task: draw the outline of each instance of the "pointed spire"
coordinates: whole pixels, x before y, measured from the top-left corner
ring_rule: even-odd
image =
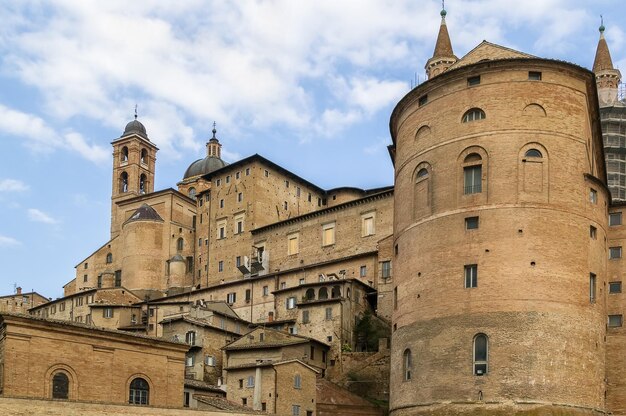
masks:
[[[597,73],[602,70],[614,70],[611,57],[609,50],[608,45],[604,36],[605,27],[603,23],[603,19],[601,15],[601,26],[599,27],[600,37],[597,48],[593,68],[593,72]]]
[[[593,66],[593,71],[595,75],[598,92],[600,107],[609,106],[614,105],[618,97],[618,89],[621,78],[621,72],[614,68],[606,39],[604,35],[605,28],[602,16],[601,17],[601,24],[599,28],[600,35]]]
[[[428,60],[425,68],[429,79],[443,72],[459,59],[454,55],[445,19],[447,15],[444,1],[442,1],[441,20],[439,31],[432,58]]]

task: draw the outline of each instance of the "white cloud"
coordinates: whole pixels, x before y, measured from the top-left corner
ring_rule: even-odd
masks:
[[[8,247],[21,245],[21,242],[11,237],[0,235],[0,247]]]
[[[19,180],[11,179],[0,179],[0,192],[22,192],[28,190],[29,186],[23,182]]]
[[[53,218],[47,214],[40,210],[34,208],[30,208],[27,212],[28,212],[28,216],[31,221],[35,222],[39,222],[47,224],[57,224],[59,221]]]
[[[100,163],[109,160],[110,153],[100,146],[87,143],[82,136],[78,133],[71,131],[63,135],[59,134],[40,117],[35,115],[15,110],[0,104],[0,131],[12,136],[20,138],[27,147],[37,152],[48,152],[58,149],[64,149],[74,151],[86,159],[96,163]]]

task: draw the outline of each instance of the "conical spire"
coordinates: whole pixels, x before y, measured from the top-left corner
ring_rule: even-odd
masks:
[[[441,17],[441,22],[437,39],[434,51],[432,58],[428,60],[425,67],[428,78],[431,78],[443,72],[459,59],[454,55],[445,19],[447,14],[442,2],[442,9],[440,13]]]
[[[614,105],[618,97],[618,89],[621,78],[621,72],[614,68],[606,39],[604,35],[605,28],[602,20],[599,28],[600,36],[594,61],[593,70],[596,80],[599,102],[601,107]]]
[[[433,58],[440,57],[445,57],[454,56],[453,51],[449,35],[445,18],[447,14],[446,10],[442,9],[441,14],[441,22],[433,56]]]
[[[600,37],[597,48],[593,68],[593,72],[597,73],[602,70],[610,70],[614,69],[611,57],[609,50],[608,45],[604,36],[604,32],[605,28],[603,24],[599,28],[600,33]]]

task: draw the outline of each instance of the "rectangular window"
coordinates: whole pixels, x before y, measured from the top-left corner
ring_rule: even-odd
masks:
[[[269,177],[269,172],[268,170],[264,170],[264,175],[265,177]]]
[[[238,202],[242,202],[243,200],[243,193],[241,192],[239,192],[237,198]]]
[[[224,265],[222,260],[221,259],[218,263],[218,272],[223,272],[224,268]]]
[[[465,227],[467,230],[478,229],[479,227],[479,219],[478,215],[473,217],[466,217],[465,220]]]
[[[398,304],[398,292],[397,287],[394,287],[393,292],[393,306],[394,310],[397,310]]]
[[[97,288],[102,288],[102,277],[100,274],[97,278]]]
[[[88,263],[84,263],[84,269],[88,269]]]
[[[362,237],[370,236],[375,234],[375,213],[374,212],[370,213],[362,214],[361,219],[362,233]]]
[[[287,288],[287,283],[285,282],[281,282],[280,285],[280,289],[284,289]]]
[[[83,281],[86,282],[88,281],[88,276],[86,273],[83,277]]]
[[[242,398],[242,405],[245,406],[247,405],[247,398]]]
[[[296,298],[294,297],[289,297],[288,299],[287,297],[286,308],[287,309],[294,309],[296,306]]]
[[[609,285],[609,294],[614,294],[623,292],[622,291],[622,282],[620,281],[616,282],[610,282]]]
[[[305,283],[305,278],[300,278],[299,281],[299,285],[304,285]]]
[[[477,265],[473,264],[475,265],[464,265],[465,283],[465,288],[476,288],[477,286]]]
[[[213,356],[207,355],[205,358],[205,364],[208,366],[215,366],[216,364],[215,357]]]
[[[308,323],[310,322],[309,317],[309,311],[307,310],[303,310],[302,313],[302,322],[304,323]]]
[[[622,257],[622,247],[620,246],[616,247],[610,247],[609,250],[609,259],[618,259]]]
[[[327,307],[326,309],[325,307],[325,320],[332,320],[333,315],[332,313],[332,309],[331,307]]]
[[[108,319],[113,317],[113,308],[104,308],[103,311],[103,317]]]
[[[226,236],[226,232],[227,222],[226,220],[222,220],[217,223],[217,239],[224,239]]]
[[[250,174],[250,168],[246,168],[245,172],[246,176],[249,176]]]
[[[288,240],[288,255],[294,255],[299,253],[299,235],[300,234],[296,233],[295,234],[291,234],[287,236]]]
[[[381,265],[382,266],[381,270],[381,274],[382,278],[386,279],[391,277],[391,262],[389,261],[383,261]]]
[[[255,383],[254,376],[248,376],[247,381],[246,387],[254,387]]]
[[[241,265],[241,256],[236,256],[236,267],[242,266]]]
[[[251,289],[246,289],[245,294],[245,299],[246,303],[249,303],[251,300]]]
[[[589,278],[589,297],[590,303],[595,303],[596,299],[596,276],[594,273],[590,273]]]
[[[222,208],[224,208],[224,199],[220,199],[219,203],[219,207]]]
[[[335,244],[335,222],[331,222],[333,223],[324,224],[322,227],[322,246],[326,246]]]
[[[609,226],[617,226],[622,224],[622,213],[620,212],[615,212],[617,213],[613,213],[609,214]]]
[[[263,286],[262,291],[263,296],[268,296],[269,294],[269,287],[267,286]]]
[[[285,187],[288,188],[289,188],[290,183],[289,182],[288,180],[285,180]]]
[[[418,102],[418,106],[422,106],[426,104],[427,104],[428,100],[428,95],[424,95],[420,97],[419,96]]]
[[[296,189],[296,196],[299,197],[300,197],[301,193],[301,189],[302,188],[298,187]]]
[[[114,286],[117,287],[121,287],[122,285],[122,270],[116,270],[115,273],[115,277]]]
[[[300,416],[300,406],[298,405],[292,405],[292,416]]]
[[[590,226],[590,238],[594,240],[598,239],[597,238],[597,228],[593,226]]]
[[[185,365],[188,367],[193,367],[195,363],[194,356],[191,354],[187,354],[186,356]]]
[[[186,392],[185,390],[184,395],[184,407],[189,407],[190,405],[190,392]]]
[[[216,186],[220,186],[221,184],[221,179],[217,179],[216,182]]]
[[[65,311],[65,302],[61,302],[59,305],[59,311]]]
[[[238,171],[235,176],[236,176],[236,179],[240,179],[240,172]]]
[[[367,275],[367,266],[363,265],[364,266],[360,266],[360,277],[366,277]]]
[[[194,346],[196,345],[196,332],[194,331],[188,331],[186,334],[185,338],[185,342],[189,345]]]
[[[464,194],[482,193],[482,183],[481,179],[482,175],[482,165],[475,165],[473,166],[468,166],[464,167]]]
[[[227,303],[230,304],[234,304],[236,301],[236,292],[232,292],[227,294]]]
[[[475,76],[467,78],[467,85],[470,86],[479,85],[481,81],[481,79],[480,75],[476,76]]]
[[[239,380],[239,388],[243,388],[243,379],[239,379],[238,382]]]
[[[621,327],[623,322],[623,318],[621,314],[619,315],[608,315],[608,326],[611,327]]]
[[[542,72],[533,71],[529,71],[528,79],[530,80],[537,81],[541,81],[542,79]]]
[[[231,179],[230,175],[227,175],[225,179],[225,181],[227,184],[230,183],[230,179]]]
[[[590,189],[589,198],[591,203],[593,204],[597,204],[597,192],[595,189],[591,188]]]
[[[198,246],[201,247],[202,245],[202,238],[199,238],[198,241]]]

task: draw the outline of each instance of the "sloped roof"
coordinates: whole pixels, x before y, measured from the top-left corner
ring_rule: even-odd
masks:
[[[483,40],[482,42],[470,51],[459,60],[448,68],[447,71],[463,66],[474,64],[481,61],[490,60],[497,60],[519,58],[536,58],[535,56],[512,49]]]
[[[442,57],[452,57],[454,56],[452,47],[445,19],[445,15],[442,10],[442,18],[437,39],[433,55],[433,58]]]
[[[133,213],[129,219],[124,222],[124,225],[136,221],[152,221],[163,222],[163,220],[154,208],[149,205],[144,203]]]
[[[313,338],[287,333],[288,332],[268,328],[258,327],[243,335],[238,339],[221,348],[226,351],[237,350],[272,348],[279,348],[285,346],[295,345],[313,342],[328,347],[328,345]],[[256,334],[260,332],[264,332],[264,340],[260,342],[260,337]]]

